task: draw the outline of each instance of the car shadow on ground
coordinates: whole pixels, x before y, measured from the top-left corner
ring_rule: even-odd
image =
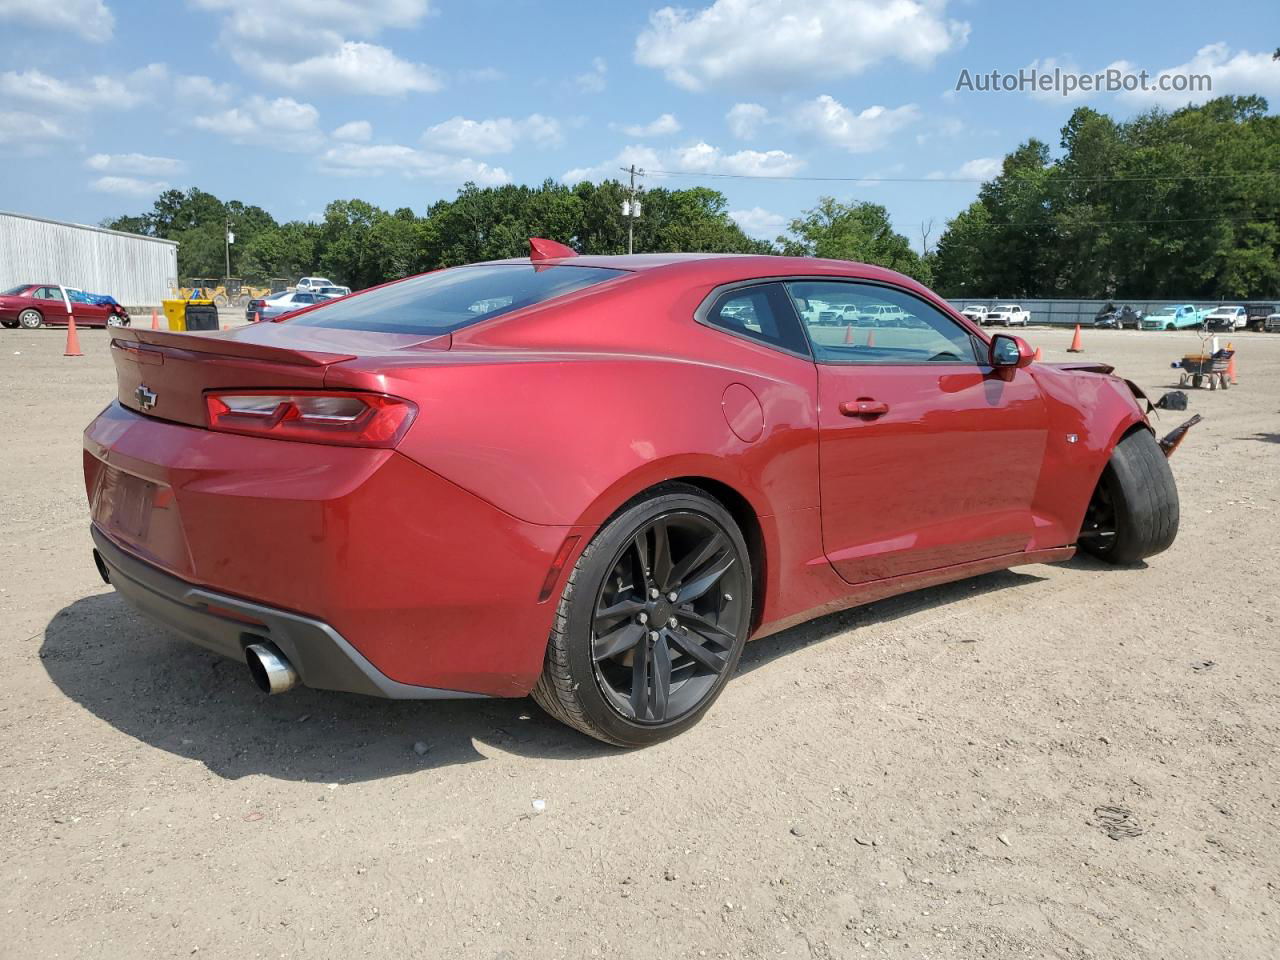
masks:
[[[547,716],[529,699],[434,701],[395,701],[301,688],[282,696],[266,697],[251,683],[246,667],[181,640],[132,611],[115,593],[107,592],[79,599],[58,612],[47,625],[39,654],[52,681],[70,698],[118,730],[157,749],[200,762],[218,776],[231,779],[257,774],[288,780],[323,783],[368,781],[486,759],[502,754],[579,761],[614,755],[620,751],[570,730]],[[979,594],[993,593],[1044,579],[1033,574],[1006,570],[928,589],[825,616],[747,645],[738,672],[752,672],[798,649],[851,630],[873,628]],[[1100,569],[1115,569],[1091,560]]]

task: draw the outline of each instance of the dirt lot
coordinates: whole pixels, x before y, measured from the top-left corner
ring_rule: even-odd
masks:
[[[0,472],[0,842],[0,957],[361,956],[524,957],[1273,957],[1280,954],[1280,652],[1280,336],[1238,335],[1241,385],[1226,393],[1192,392],[1192,411],[1206,415],[1173,462],[1184,504],[1180,539],[1142,569],[1110,569],[1088,560],[994,574],[826,618],[749,646],[740,672],[704,724],[676,741],[635,754],[607,749],[549,721],[528,701],[394,703],[302,690],[268,700],[253,688],[243,667],[175,641],[131,613],[99,580],[91,562],[80,467],[79,431],[114,393],[104,332],[82,332],[85,358],[63,359],[61,332],[0,330],[0,393],[7,409]],[[1196,341],[1192,334],[1087,333],[1085,357],[1105,359],[1157,394],[1174,381],[1168,363]],[[1050,360],[1066,359],[1067,332],[1031,330]],[[1108,805],[1131,811],[1113,839],[1105,833]]]

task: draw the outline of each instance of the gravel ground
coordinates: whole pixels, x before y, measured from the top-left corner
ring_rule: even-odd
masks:
[[[98,579],[90,559],[78,435],[115,389],[103,331],[82,331],[83,359],[62,358],[62,333],[0,330],[0,392],[8,408],[0,470],[0,560],[8,573],[0,587],[0,953],[4,958],[365,956],[532,957],[969,957],[1262,958],[1280,955],[1280,832],[1277,785],[1280,576],[1280,336],[1238,335],[1241,384],[1228,392],[1192,391],[1192,411],[1205,415],[1173,462],[1184,505],[1180,540],[1141,569],[1110,569],[1088,559],[993,574],[827,617],[749,646],[739,673],[704,723],[676,741],[631,754],[606,748],[548,720],[528,701],[397,703],[302,690],[268,700],[253,688],[243,667],[173,640],[129,611]],[[1193,334],[1086,333],[1086,358],[1105,359],[1157,395],[1174,381],[1168,363],[1196,343]],[[1067,331],[1029,331],[1050,360],[1066,359]]]

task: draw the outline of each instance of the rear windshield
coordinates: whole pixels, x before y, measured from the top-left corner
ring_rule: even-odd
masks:
[[[25,284],[3,291],[0,296],[14,296],[19,294],[26,290],[29,285]]]
[[[522,308],[537,304],[625,274],[625,270],[557,265],[536,267],[531,264],[491,264],[453,268],[405,280],[324,306],[285,322],[299,325],[391,333],[439,335]]]

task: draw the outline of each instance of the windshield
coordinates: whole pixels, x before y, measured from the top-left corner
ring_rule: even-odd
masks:
[[[439,335],[497,316],[558,297],[626,274],[614,269],[561,265],[536,267],[531,264],[486,264],[453,268],[404,280],[333,302],[286,322],[308,326],[406,334]]]
[[[1177,307],[1168,306],[1160,308],[1154,315],[1156,316],[1173,315],[1177,312]]]

